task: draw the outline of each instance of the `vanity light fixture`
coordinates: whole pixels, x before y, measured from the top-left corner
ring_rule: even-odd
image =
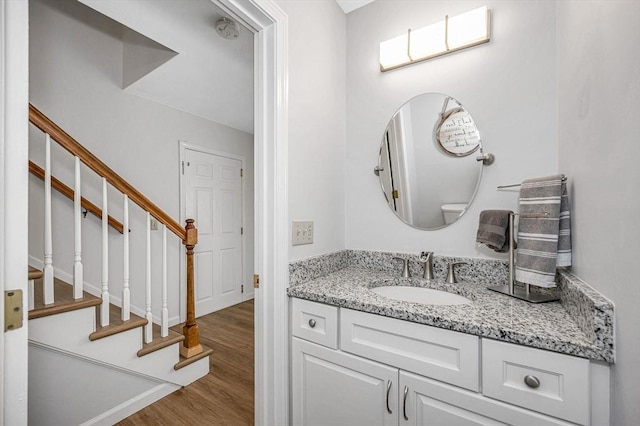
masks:
[[[380,43],[380,54],[379,59],[381,72],[387,71],[411,64],[440,56],[470,47],[489,42],[490,38],[490,10],[484,6],[453,17],[446,15],[444,20],[416,30],[409,29],[407,33]]]

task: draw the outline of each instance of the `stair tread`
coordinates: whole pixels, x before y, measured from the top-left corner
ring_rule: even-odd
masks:
[[[28,316],[30,320],[43,317],[99,305],[102,303],[100,299],[86,292],[83,292],[83,297],[79,299],[73,299],[73,286],[54,277],[54,291],[55,299],[53,304],[44,305],[43,286],[43,278],[34,279],[34,309],[30,311]]]
[[[139,327],[144,327],[148,322],[146,319],[131,313],[129,320],[125,321],[121,320],[121,308],[120,308],[110,303],[109,316],[109,325],[104,327],[96,325],[96,331],[89,335],[89,339],[93,341]],[[99,312],[97,312],[97,321],[99,321]]]
[[[43,273],[42,271],[37,269],[30,266],[29,265],[28,274],[28,279],[31,280],[35,280],[43,277]]]
[[[186,358],[181,355],[180,357],[180,361],[174,365],[174,370],[178,370],[187,366],[197,361],[209,356],[213,353],[213,349],[207,347],[202,344],[203,351],[196,355]]]
[[[137,353],[138,357],[141,357],[176,343],[183,342],[185,336],[170,329],[167,337],[161,337],[161,328],[158,324],[153,324],[153,338],[152,342],[147,344],[143,344],[143,346]]]
[[[174,369],[178,370],[187,366],[201,359],[209,356],[213,353],[213,349],[211,349],[202,344],[201,345],[204,350],[200,353],[187,358],[181,355],[180,356],[180,361],[174,365]],[[178,332],[182,332],[185,323],[180,323],[170,328],[170,331]]]
[[[99,307],[102,303],[101,299],[85,291],[81,299],[73,299],[73,286],[54,277],[54,304],[44,305],[43,284],[43,277],[34,277],[34,309],[29,312],[29,319],[39,318],[89,307],[96,307],[97,313],[96,318],[99,322]],[[120,307],[110,304],[109,309],[109,325],[104,327],[96,326],[96,331],[89,335],[89,339],[93,341],[125,331],[146,326],[148,322],[146,319],[134,314],[130,314],[130,320],[122,321]],[[137,352],[137,356],[141,357],[174,344],[182,342],[185,338],[181,332],[183,324],[179,324],[171,328],[167,337],[161,337],[161,329],[159,325],[153,323],[153,338],[151,343],[143,345],[141,349]],[[174,369],[178,370],[212,354],[213,350],[204,346],[202,352],[187,359],[180,354],[179,362],[174,365]],[[42,273],[30,267],[30,274]]]

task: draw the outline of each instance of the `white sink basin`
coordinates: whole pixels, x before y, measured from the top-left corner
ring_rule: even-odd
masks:
[[[382,296],[392,299],[422,304],[437,305],[453,305],[472,304],[471,300],[465,297],[444,291],[421,287],[405,286],[381,286],[372,288],[370,290]]]

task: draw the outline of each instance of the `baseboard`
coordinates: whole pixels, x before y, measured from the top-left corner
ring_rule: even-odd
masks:
[[[105,412],[82,424],[81,426],[110,426],[132,415],[138,411],[181,388],[181,386],[167,383],[163,383]]]
[[[73,283],[73,274],[54,266],[54,276],[59,279],[67,283]],[[97,286],[89,282],[85,281],[83,283],[83,290],[97,297],[101,297],[101,286]],[[44,261],[29,254],[29,265],[42,270],[44,267]],[[146,318],[146,311],[131,304],[130,309],[132,313],[141,317]],[[110,303],[121,308],[122,304],[122,299],[113,294],[110,294]],[[169,327],[181,323],[179,315],[169,317]],[[152,318],[153,323],[157,324],[161,324],[161,319],[158,315],[153,315]]]

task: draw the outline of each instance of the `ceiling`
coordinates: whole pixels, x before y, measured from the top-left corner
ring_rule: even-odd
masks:
[[[94,0],[78,0],[82,3],[123,25],[123,89],[127,92],[248,133],[253,133],[253,33],[241,26],[239,37],[234,40],[225,40],[217,34],[215,27],[217,21],[228,15],[210,0],[138,0],[134,2],[125,2]],[[346,14],[375,0],[336,0]]]
[[[218,20],[228,15],[208,0],[138,0],[134,2],[124,2],[93,0],[78,0],[123,25],[123,90],[130,93],[248,133],[253,133],[253,34],[241,26],[239,37],[233,40],[224,39],[217,34],[215,25]]]
[[[336,0],[336,1],[346,14],[347,13],[348,13],[374,1],[375,0]]]

